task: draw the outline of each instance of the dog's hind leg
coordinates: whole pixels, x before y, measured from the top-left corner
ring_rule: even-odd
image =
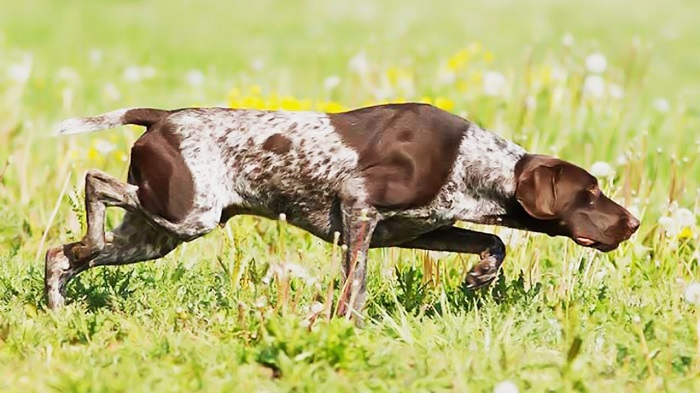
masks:
[[[140,211],[140,206],[136,192],[138,188],[133,185],[122,182],[103,172],[96,170],[89,170],[85,178],[85,206],[87,226],[87,232],[84,238],[70,250],[77,261],[86,259],[102,250],[105,245],[105,234],[104,229],[106,208],[110,206],[117,206],[133,212]]]
[[[141,214],[127,211],[123,221],[113,232],[108,232],[106,238],[100,249],[87,256],[79,256],[82,251],[75,251],[84,249],[84,244],[80,242],[67,244],[49,249],[46,254],[45,261],[45,291],[49,308],[54,309],[62,307],[65,302],[65,289],[68,282],[78,274],[92,267],[107,265],[121,265],[156,259],[165,256],[176,247],[181,241],[167,232],[152,226]],[[101,234],[103,241],[105,235]]]
[[[47,251],[45,259],[45,289],[49,306],[53,309],[61,307],[64,303],[65,286],[68,281],[79,273],[93,266],[126,264],[159,258],[167,254],[183,241],[188,241],[207,233],[217,226],[214,220],[203,221],[200,216],[217,216],[210,212],[203,214],[199,211],[185,215],[180,222],[174,223],[142,206],[138,194],[139,186],[122,182],[101,171],[91,170],[86,176],[85,194],[87,233],[81,241],[53,248]],[[123,223],[111,233],[105,234],[104,230],[106,207],[117,206],[127,210]]]

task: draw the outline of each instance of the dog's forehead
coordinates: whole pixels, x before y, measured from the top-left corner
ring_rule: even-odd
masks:
[[[598,186],[598,179],[586,170],[572,163],[560,159],[561,163],[561,171],[562,175],[560,179],[569,181],[570,182],[578,184],[583,187],[587,187]]]

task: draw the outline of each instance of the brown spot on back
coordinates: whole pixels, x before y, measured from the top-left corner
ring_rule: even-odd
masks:
[[[346,144],[358,153],[358,166],[364,176],[370,204],[378,207],[399,208],[413,208],[427,205],[435,198],[447,181],[458,153],[461,141],[470,125],[469,121],[432,106],[421,104],[409,103],[372,106],[342,113],[328,114],[332,125]]]
[[[290,150],[292,142],[286,137],[280,134],[273,134],[265,140],[262,146],[263,150],[269,151],[278,154],[286,154]]]
[[[194,197],[194,185],[191,173],[180,153],[179,146],[180,142],[178,137],[170,131],[169,126],[166,122],[151,128],[137,140],[131,150],[131,161],[129,171],[129,183],[138,186],[137,195],[142,206],[149,212],[160,216],[172,222],[178,222],[185,218],[192,208]]]

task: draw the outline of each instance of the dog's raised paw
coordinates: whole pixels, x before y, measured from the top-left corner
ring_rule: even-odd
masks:
[[[485,257],[475,265],[471,269],[466,278],[467,284],[467,288],[471,290],[475,290],[486,286],[493,282],[497,276],[499,268],[498,262],[496,258],[490,255]]]

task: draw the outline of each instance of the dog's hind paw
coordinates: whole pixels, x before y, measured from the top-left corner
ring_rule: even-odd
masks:
[[[46,253],[45,260],[45,287],[44,289],[49,309],[54,310],[61,308],[65,305],[65,290],[66,278],[69,274],[70,266],[70,261],[64,252],[64,246],[60,246],[49,249]]]

